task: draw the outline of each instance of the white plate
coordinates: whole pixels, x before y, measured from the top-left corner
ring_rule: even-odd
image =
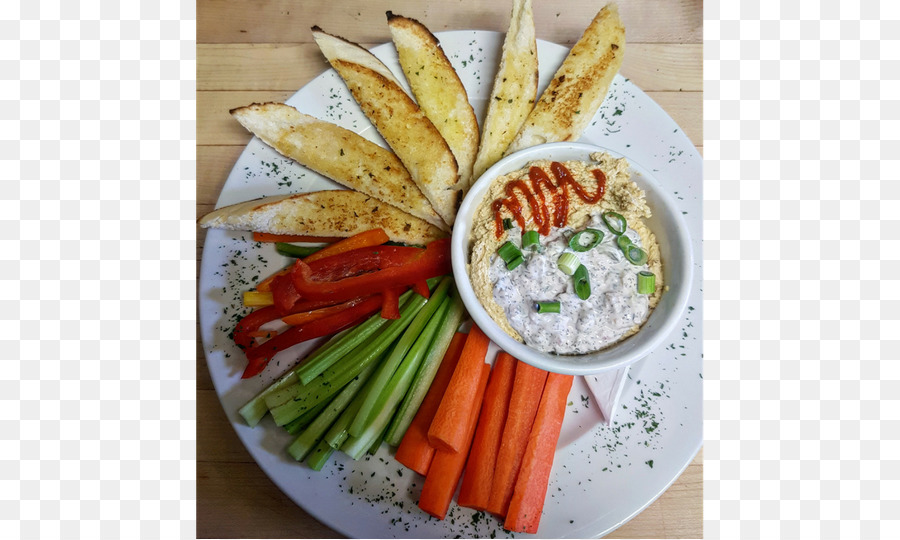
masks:
[[[204,248],[199,281],[199,310],[202,339],[212,379],[225,410],[242,442],[263,470],[292,500],[331,528],[353,537],[510,537],[496,518],[453,505],[443,522],[427,516],[415,506],[424,480],[395,462],[386,444],[374,455],[355,463],[337,452],[322,472],[315,472],[292,460],[285,450],[292,438],[267,418],[253,430],[245,425],[236,411],[314,344],[301,345],[276,357],[262,375],[249,380],[239,379],[246,361],[229,336],[241,311],[241,294],[256,282],[288,263],[269,245],[254,243],[248,233],[209,230]],[[574,384],[551,477],[538,537],[601,537],[631,519],[663,493],[691,461],[702,443],[701,257],[696,256],[692,291],[682,322],[660,348],[632,367],[613,427],[605,427],[583,381]],[[696,255],[701,253],[702,160],[694,147],[674,121],[635,85],[618,75],[601,109],[581,140],[628,155],[652,171],[656,179],[669,188],[684,214]],[[284,158],[254,137],[238,159],[219,196],[218,207],[263,196],[336,187],[332,182]],[[481,31],[455,31],[436,34],[465,85],[480,120],[483,116],[504,34]],[[336,74],[331,69],[309,83],[286,102],[305,112],[355,131],[383,144]],[[539,40],[540,92],[568,52],[565,47]],[[401,73],[392,44],[383,44],[371,50],[397,74]],[[285,537],[303,533],[286,529]]]

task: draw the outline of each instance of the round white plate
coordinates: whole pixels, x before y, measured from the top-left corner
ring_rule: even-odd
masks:
[[[537,538],[601,537],[629,520],[656,499],[682,472],[702,445],[701,233],[702,159],[680,128],[655,102],[629,81],[617,75],[600,110],[581,140],[631,156],[668,188],[682,210],[696,255],[693,286],[683,320],[659,349],[632,366],[612,427],[606,426],[583,381],[577,378],[572,390]],[[276,356],[262,375],[249,380],[239,379],[246,361],[229,336],[242,312],[241,293],[289,262],[268,245],[253,242],[250,233],[208,230],[199,278],[199,310],[202,340],[212,378],[224,408],[242,442],[267,475],[295,502],[331,528],[352,537],[512,537],[495,517],[453,505],[444,521],[431,518],[415,506],[424,480],[393,460],[392,451],[384,444],[376,455],[354,462],[338,452],[320,473],[312,471],[285,453],[292,438],[267,417],[257,428],[248,428],[236,411],[315,344],[302,345]],[[238,159],[217,202],[222,206],[269,195],[337,188],[336,184],[288,160],[254,137]],[[504,34],[484,31],[455,31],[436,34],[463,81],[479,119],[483,118]],[[310,82],[286,102],[304,112],[355,131],[372,140],[384,144],[332,69]],[[565,47],[539,40],[540,93],[569,51]],[[371,50],[403,80],[392,43]],[[286,529],[285,538],[303,533]]]

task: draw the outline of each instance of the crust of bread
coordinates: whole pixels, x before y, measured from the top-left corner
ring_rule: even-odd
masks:
[[[471,184],[473,167],[478,148],[480,136],[477,119],[463,83],[442,49],[438,39],[419,21],[388,12],[387,17],[393,41],[398,52],[399,62],[418,104],[446,141],[457,161],[460,185],[465,192]]]
[[[366,58],[359,50],[365,50],[360,46],[314,29],[314,37],[328,60],[344,81],[363,111],[407,169],[416,184],[431,203],[435,210],[448,225],[452,226],[463,193],[459,190],[457,162],[447,143],[434,125],[393,76],[388,77],[368,63],[359,63],[359,58]],[[380,64],[377,58],[366,52]]]
[[[244,127],[280,153],[306,167],[327,177],[344,186],[366,194],[388,203],[443,229],[449,229],[412,179],[403,165],[393,152],[351,131],[302,113],[288,105],[280,103],[255,104],[234,109],[231,113]]]
[[[436,239],[447,236],[445,232],[430,224],[395,207],[365,194],[350,190],[326,190],[306,193],[266,197],[220,208],[198,220],[201,227],[281,234],[346,237],[374,228],[381,227],[392,241],[418,245],[424,245]]]
[[[535,30],[531,0],[514,0],[508,30],[503,44],[500,62],[494,81],[487,111],[483,125],[480,144],[473,171],[473,181],[480,177],[483,172],[500,159],[533,108],[537,97],[538,77],[538,61]]]
[[[625,51],[625,30],[615,5],[608,5],[600,10],[568,55],[541,96],[535,107],[506,151],[507,154],[543,143],[577,140],[592,120],[606,96],[610,85],[621,65]]]

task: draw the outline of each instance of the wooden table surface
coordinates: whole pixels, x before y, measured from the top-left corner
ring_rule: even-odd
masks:
[[[462,29],[506,31],[510,1],[459,0],[436,2],[405,0],[298,1],[294,0],[197,0],[197,217],[212,210],[231,168],[251,136],[228,114],[229,109],[254,102],[283,101],[329,67],[311,38],[309,27],[316,25],[369,47],[391,41],[384,15],[386,10],[418,19],[434,32]],[[197,534],[199,538],[325,538],[341,536],[300,509],[272,483],[247,452],[230,425],[216,395],[199,341],[197,349]],[[619,0],[620,13],[626,27],[628,48],[621,72],[666,110],[702,153],[702,0]],[[608,538],[702,538],[702,450],[680,478],[645,511],[609,535]],[[605,1],[566,0],[559,1],[534,0],[537,38],[571,46]],[[198,271],[206,231],[197,228]]]

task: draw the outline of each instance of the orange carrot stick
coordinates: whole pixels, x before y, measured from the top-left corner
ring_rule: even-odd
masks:
[[[484,362],[490,339],[474,324],[469,333],[459,361],[427,434],[429,442],[434,448],[455,452],[461,451],[465,439],[467,427],[466,420],[478,412],[474,398],[477,392],[478,375]]]
[[[480,372],[476,377],[475,392],[473,399],[475,406],[470,412],[470,417],[463,419],[465,432],[462,446],[458,452],[437,449],[425,480],[418,504],[420,509],[441,520],[445,517],[461,476],[478,419],[478,415],[491,368],[490,364],[482,363],[479,368]]]
[[[529,438],[503,528],[512,531],[533,534],[537,532],[546,496],[550,474],[565,412],[567,400],[573,381],[574,376],[555,373],[550,373],[547,378],[540,404]]]
[[[435,450],[428,442],[427,433],[435,413],[439,405],[457,364],[468,334],[457,332],[453,337],[429,389],[424,398],[412,422],[405,433],[395,453],[395,459],[405,466],[422,475],[426,475],[432,460]]]
[[[502,350],[498,354],[485,392],[478,423],[470,451],[457,501],[460,506],[467,507],[482,511],[487,510],[496,460],[506,419],[515,375],[516,359]]]
[[[517,360],[515,377],[506,420],[497,457],[488,506],[488,511],[500,516],[505,516],[512,496],[522,457],[524,453],[547,376],[547,372]]]
[[[291,242],[330,243],[338,241],[342,239],[341,237],[331,237],[319,236],[299,235],[277,234],[270,233],[254,232],[253,235],[253,240],[257,242]]]
[[[289,325],[296,326],[334,314],[353,306],[358,301],[355,299],[346,302],[317,309],[290,314],[282,318],[282,322]]]
[[[380,245],[389,241],[390,239],[383,229],[377,228],[362,232],[336,242],[304,258],[304,262],[309,263],[327,257],[356,249]]]

